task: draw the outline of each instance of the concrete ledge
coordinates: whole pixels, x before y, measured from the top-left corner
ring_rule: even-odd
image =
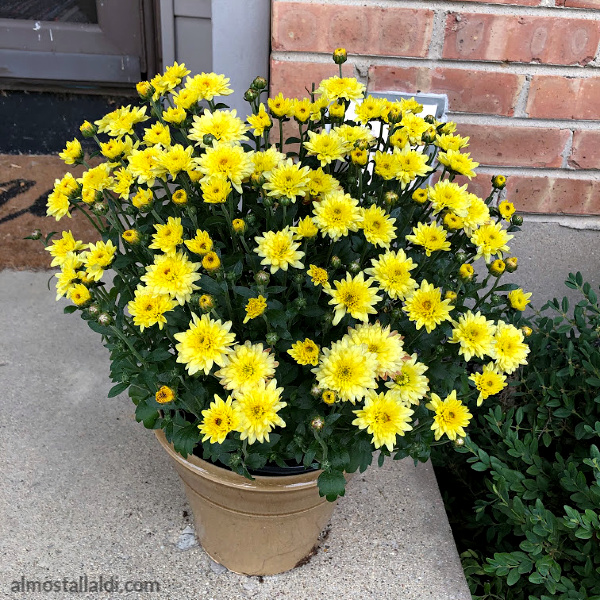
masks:
[[[0,272],[0,377],[2,381],[0,437],[0,550],[0,596],[15,598],[49,597],[45,595],[11,593],[11,582],[25,580],[76,580],[85,575],[90,579],[114,577],[120,581],[158,581],[161,592],[82,595],[91,598],[187,598],[223,600],[244,598],[305,600],[332,597],[345,599],[466,600],[470,597],[431,465],[413,466],[412,460],[389,462],[354,478],[334,514],[328,533],[316,555],[305,565],[290,572],[261,579],[233,574],[210,560],[192,538],[191,517],[179,479],[151,433],[135,422],[131,402],[126,396],[108,399],[108,356],[99,339],[78,317],[64,314],[46,285],[50,272]]]

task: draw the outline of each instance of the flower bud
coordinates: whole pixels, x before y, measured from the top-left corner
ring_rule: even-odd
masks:
[[[295,308],[300,311],[307,307],[307,303],[306,299],[302,297],[299,297],[295,299],[294,304]]]
[[[353,262],[349,264],[348,269],[350,273],[355,274],[359,273],[361,271],[361,267],[360,262],[356,261],[353,261]]]
[[[111,315],[105,312],[101,312],[97,317],[97,321],[100,325],[104,326],[108,326],[112,323],[112,319]]]
[[[265,338],[268,345],[272,347],[276,344],[279,339],[279,335],[275,332],[268,332]]]
[[[517,214],[513,214],[511,218],[511,223],[516,226],[521,226],[523,223],[523,218],[521,215]]]
[[[209,133],[208,133],[203,136],[202,141],[203,145],[208,147],[212,147],[213,144],[216,139],[214,135]]]
[[[139,95],[142,100],[146,100],[152,96],[154,91],[153,86],[147,81],[142,81],[136,84],[136,89]]]
[[[403,115],[401,110],[398,106],[394,106],[387,112],[387,119],[390,124],[396,124],[401,122]]]
[[[88,308],[87,306],[87,311],[90,316],[95,317],[99,316],[100,312],[100,308],[98,304],[91,304]]]
[[[266,88],[268,83],[266,79],[264,77],[258,76],[252,81],[251,87],[255,89],[256,90],[262,90]]]
[[[233,271],[227,271],[225,274],[225,278],[228,282],[233,283],[236,281],[237,277],[236,273]]]
[[[262,202],[265,207],[269,208],[273,207],[274,203],[273,199],[269,196],[265,196],[262,198]]]
[[[491,180],[492,185],[494,189],[502,190],[506,185],[506,177],[502,175],[494,175]]]
[[[316,398],[320,397],[323,391],[318,385],[313,385],[311,388],[310,392],[312,396]]]
[[[238,234],[238,235],[242,235],[246,230],[247,229],[246,224],[244,220],[239,218],[232,221],[232,225],[234,232]]]
[[[79,129],[82,134],[84,138],[90,138],[94,136],[97,132],[97,127],[88,121],[86,120],[81,124]]]
[[[460,251],[455,254],[455,257],[458,262],[464,263],[467,259],[467,255],[465,252],[461,251]]]
[[[424,118],[425,122],[429,123],[427,124],[431,124],[435,125],[436,123],[436,119],[434,115],[426,115]]]
[[[525,337],[529,337],[533,332],[531,328],[528,326],[522,326],[521,329],[522,332]]]
[[[40,229],[36,229],[30,234],[29,239],[36,240],[37,240],[41,239],[42,235],[42,233]]]
[[[107,214],[108,210],[109,210],[108,205],[103,202],[95,202],[92,206],[92,212],[97,215],[101,216]]]
[[[365,166],[368,160],[368,154],[366,150],[358,148],[354,148],[350,153],[350,157],[353,164],[360,166]]]
[[[240,465],[242,461],[242,456],[238,453],[234,453],[230,455],[228,462],[230,467],[234,468]]]
[[[204,256],[202,260],[202,265],[207,271],[211,272],[215,271],[220,268],[221,262],[217,254],[213,250]]]
[[[246,216],[246,221],[249,226],[252,226],[256,224],[256,217],[254,214],[250,214]]]
[[[214,297],[208,294],[204,294],[199,297],[198,302],[200,309],[204,312],[210,312],[215,306]]]
[[[311,428],[315,431],[321,431],[323,428],[325,423],[323,418],[320,416],[315,416],[311,421],[311,425],[310,423]]]
[[[288,197],[285,196],[281,198],[280,197],[279,201],[282,206],[287,207],[291,206],[292,202],[292,200]]]
[[[339,101],[332,104],[329,108],[329,114],[331,118],[336,119],[343,119],[344,115],[345,115],[346,107],[344,103]]]
[[[404,317],[405,315],[401,308],[399,307],[394,307],[391,312],[391,316],[393,320],[398,320]]]
[[[321,397],[322,399],[325,403],[330,405],[335,403],[336,401],[336,395],[334,391],[330,390],[325,390],[324,392],[323,390]]]
[[[456,437],[454,444],[456,447],[460,447],[464,446],[465,442],[464,438],[460,437]]]
[[[512,273],[517,270],[518,264],[518,258],[516,257],[510,257],[506,259],[505,263],[507,272]]]
[[[502,303],[502,296],[498,294],[495,293],[491,295],[490,300],[491,304],[496,306]]]
[[[251,88],[247,89],[245,93],[244,94],[244,99],[248,102],[252,102],[258,98],[259,96],[259,91],[251,87]]]
[[[125,210],[125,214],[126,214],[129,216],[133,216],[138,212],[136,208],[132,205],[130,204],[126,206]]]
[[[130,229],[123,232],[122,237],[124,241],[131,245],[137,245],[140,241],[140,235],[138,231],[134,229]]]
[[[420,188],[416,190],[415,190],[412,195],[412,200],[418,204],[423,204],[427,201],[428,197],[428,192],[424,189]]]
[[[301,271],[294,273],[293,278],[293,280],[295,283],[300,285],[304,283],[305,279],[305,273]]]
[[[459,269],[459,277],[465,281],[470,281],[474,276],[474,269],[472,265],[467,263],[463,263]]]
[[[254,278],[256,283],[261,286],[267,286],[269,283],[270,279],[270,275],[268,272],[264,271],[258,271],[260,272],[256,273]]]
[[[341,259],[336,255],[334,255],[333,257],[332,255],[330,262],[332,267],[336,269],[340,267],[342,263]]]
[[[177,204],[178,205],[183,205],[187,203],[188,199],[187,192],[183,189],[178,189],[173,193],[172,198],[173,203]]]
[[[425,131],[422,135],[422,141],[426,143],[426,144],[430,144],[432,143],[436,140],[437,134],[435,128],[429,128],[429,129]]]
[[[506,268],[506,265],[504,261],[500,259],[497,259],[488,265],[488,269],[491,274],[497,277],[503,274]]]
[[[453,290],[449,290],[445,292],[445,299],[448,300],[452,301],[456,300],[457,296],[456,292],[452,291]]]
[[[251,184],[254,189],[259,189],[263,186],[266,181],[266,180],[263,174],[259,173],[253,173],[250,178],[250,182]],[[264,204],[264,201],[266,198],[262,200]]]
[[[384,200],[385,204],[389,207],[392,207],[396,205],[399,199],[399,197],[397,193],[393,191],[387,191],[384,196]]]
[[[335,313],[332,311],[327,311],[323,317],[323,320],[326,325],[331,325],[335,317]]]
[[[340,65],[346,62],[347,60],[347,52],[345,48],[340,47],[340,48],[335,49],[333,53],[333,59],[334,63]]]

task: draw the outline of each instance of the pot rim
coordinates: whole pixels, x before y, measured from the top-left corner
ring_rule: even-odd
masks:
[[[153,430],[157,439],[173,460],[186,469],[211,481],[233,488],[253,489],[258,492],[283,493],[294,490],[316,488],[318,475],[323,471],[319,470],[295,475],[253,476],[255,480],[250,480],[234,472],[206,461],[192,454],[185,458],[176,452],[172,444],[168,442],[162,429]]]

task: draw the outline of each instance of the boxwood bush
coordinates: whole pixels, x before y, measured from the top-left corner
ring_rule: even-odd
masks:
[[[529,322],[532,332],[527,341],[530,346],[529,365],[518,372],[499,402],[492,406],[484,404],[469,429],[469,437],[451,453],[436,449],[433,460],[472,594],[474,599],[532,600],[577,599],[600,600],[600,338],[600,312],[597,295],[578,273],[569,275],[565,285],[580,292],[581,300],[572,308],[567,298],[549,301]]]

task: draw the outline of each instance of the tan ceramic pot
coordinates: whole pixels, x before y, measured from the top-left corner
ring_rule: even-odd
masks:
[[[191,455],[186,459],[179,455],[167,441],[162,430],[155,430],[157,439],[171,457],[184,484],[186,495],[193,513],[197,538],[209,556],[232,571],[249,575],[267,575],[279,573],[292,569],[313,550],[322,531],[328,522],[335,506],[319,496],[317,485],[318,472],[286,476],[258,476],[251,480]]]

